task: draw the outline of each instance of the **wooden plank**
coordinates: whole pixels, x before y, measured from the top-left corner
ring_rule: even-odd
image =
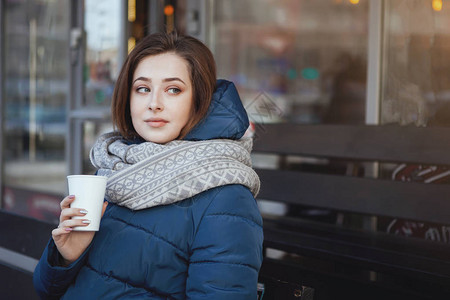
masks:
[[[365,231],[350,229],[332,224],[320,223],[320,222],[292,217],[285,217],[264,215],[264,224],[266,228],[274,228],[281,229],[288,232],[300,232],[307,235],[331,241],[337,239],[345,243],[351,243],[369,246],[381,247],[390,251],[397,252],[405,252],[405,246],[408,250],[408,254],[415,256],[426,256],[426,257],[450,261],[450,244],[436,242],[436,241],[400,236],[383,232]],[[441,247],[435,247],[438,245],[444,245]]]
[[[343,262],[376,271],[405,276],[411,276],[429,281],[450,284],[450,268],[449,253],[445,259],[432,256],[432,253],[425,253],[421,256],[404,251],[395,251],[389,247],[384,247],[383,240],[378,236],[372,239],[370,233],[361,233],[366,241],[364,244],[362,241],[354,242],[340,238],[340,236],[313,235],[300,231],[288,231],[277,226],[277,223],[270,222],[265,222],[264,233],[266,247],[278,249],[297,254],[322,259]],[[408,249],[409,244],[407,239],[403,240],[404,249]],[[450,251],[450,245],[440,245]],[[417,248],[415,240],[410,244]],[[430,241],[423,241],[426,247]]]
[[[0,291],[2,291],[1,299],[17,299],[38,300],[39,298],[36,293],[33,285],[32,274],[20,271],[11,267],[0,264]]]
[[[40,258],[48,241],[51,236],[51,231],[57,226],[52,224],[35,219],[10,213],[0,210],[0,246],[24,255],[38,259]]]
[[[445,224],[450,224],[450,202],[448,198],[450,194],[450,185],[438,185],[362,178],[300,172],[256,169],[261,181],[261,189],[258,199],[271,200],[295,204],[373,215],[384,216]]]
[[[437,299],[449,299],[450,295],[450,290],[441,284],[433,282],[427,282],[409,279],[405,281],[405,277],[397,278],[397,280],[367,281],[364,276],[359,276],[359,281],[353,278],[343,277],[339,272],[321,272],[317,268],[307,267],[291,261],[274,259],[265,257],[263,263],[260,273],[260,281],[263,282],[266,277],[280,279],[285,282],[304,282],[311,287],[315,288],[314,299],[365,299],[369,300],[388,299],[406,299],[410,300]],[[273,297],[268,299],[285,299]]]
[[[380,126],[362,125],[358,126],[352,125],[310,125],[288,124],[266,124],[258,127],[254,145],[254,151],[258,152],[319,157],[354,160],[361,160],[406,163],[419,163],[437,165],[450,165],[450,132],[450,128],[428,128],[408,126],[398,126],[390,125]]]

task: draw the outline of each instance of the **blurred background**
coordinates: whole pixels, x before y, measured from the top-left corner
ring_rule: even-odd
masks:
[[[450,0],[0,0],[0,227],[4,230],[0,237],[0,289],[6,298],[34,299],[31,275],[51,230],[58,223],[61,198],[67,194],[66,174],[93,174],[88,152],[99,134],[112,130],[110,111],[111,97],[120,68],[130,50],[146,35],[154,32],[175,30],[199,38],[211,49],[216,59],[218,75],[235,83],[258,136],[266,124],[280,123],[295,124],[328,124],[377,125],[390,124],[425,127],[450,125]],[[450,225],[429,227],[420,224],[381,218],[369,224],[374,230],[450,243]],[[428,182],[421,176],[424,167],[371,163],[362,167],[356,166],[349,176],[377,177],[395,180]],[[333,223],[345,218],[349,227],[365,227],[364,218],[314,210],[317,219]],[[315,160],[313,171],[348,173],[349,167],[330,161]],[[255,167],[276,168],[280,166],[279,157],[267,155],[252,155]],[[277,214],[297,215],[303,212],[293,207],[274,207],[263,201],[259,202],[261,210]],[[450,183],[449,167],[428,166],[434,172],[438,170],[436,183]],[[288,157],[284,163],[293,168],[310,164],[311,160]],[[14,282],[22,285],[10,294],[4,293]],[[417,236],[412,227],[421,227]]]
[[[209,46],[216,58],[218,77],[234,81],[253,123],[261,125],[277,122],[311,124],[396,124],[420,126],[447,126],[450,119],[450,0],[268,0],[71,0],[1,0],[0,5],[0,41],[1,45],[0,88],[1,94],[0,209],[9,212],[56,224],[59,216],[59,201],[67,190],[65,176],[69,174],[89,174],[93,172],[88,159],[89,150],[98,134],[111,130],[110,105],[115,81],[126,55],[143,36],[156,31],[173,30],[199,38]],[[259,109],[262,104],[273,113],[261,114]],[[266,157],[259,163],[268,163]]]

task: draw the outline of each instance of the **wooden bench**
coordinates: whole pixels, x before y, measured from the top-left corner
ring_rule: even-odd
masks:
[[[255,158],[255,168],[261,179],[261,190],[258,196],[264,220],[264,260],[260,275],[260,282],[265,284],[264,300],[277,299],[450,299],[450,243],[432,241],[420,238],[400,236],[376,230],[377,224],[383,219],[397,219],[414,220],[420,223],[450,224],[450,185],[395,181],[390,178],[389,172],[395,164],[417,164],[450,166],[450,128],[424,128],[388,125],[382,126],[312,125],[274,124],[259,126],[255,139],[254,152],[262,161],[261,154],[276,154],[277,165],[260,169]],[[271,203],[282,203],[286,212],[276,214],[263,207]]]
[[[51,236],[51,232],[57,225],[52,224],[0,210],[0,283],[1,299],[25,299],[30,300],[39,299],[34,289],[32,279],[34,268],[41,256],[43,251]]]

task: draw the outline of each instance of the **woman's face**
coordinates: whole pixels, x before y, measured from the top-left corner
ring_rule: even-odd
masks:
[[[165,53],[144,58],[138,65],[134,73],[133,78],[130,95],[130,108],[133,127],[139,135],[147,141],[163,144],[171,141],[175,139],[179,136],[181,131],[190,119],[193,106],[193,100],[192,83],[190,79],[187,62],[176,54],[172,53]]]

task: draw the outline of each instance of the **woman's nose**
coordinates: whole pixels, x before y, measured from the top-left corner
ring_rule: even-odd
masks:
[[[148,107],[150,110],[155,111],[162,111],[164,108],[161,100],[161,96],[156,93],[152,93],[150,96]]]

